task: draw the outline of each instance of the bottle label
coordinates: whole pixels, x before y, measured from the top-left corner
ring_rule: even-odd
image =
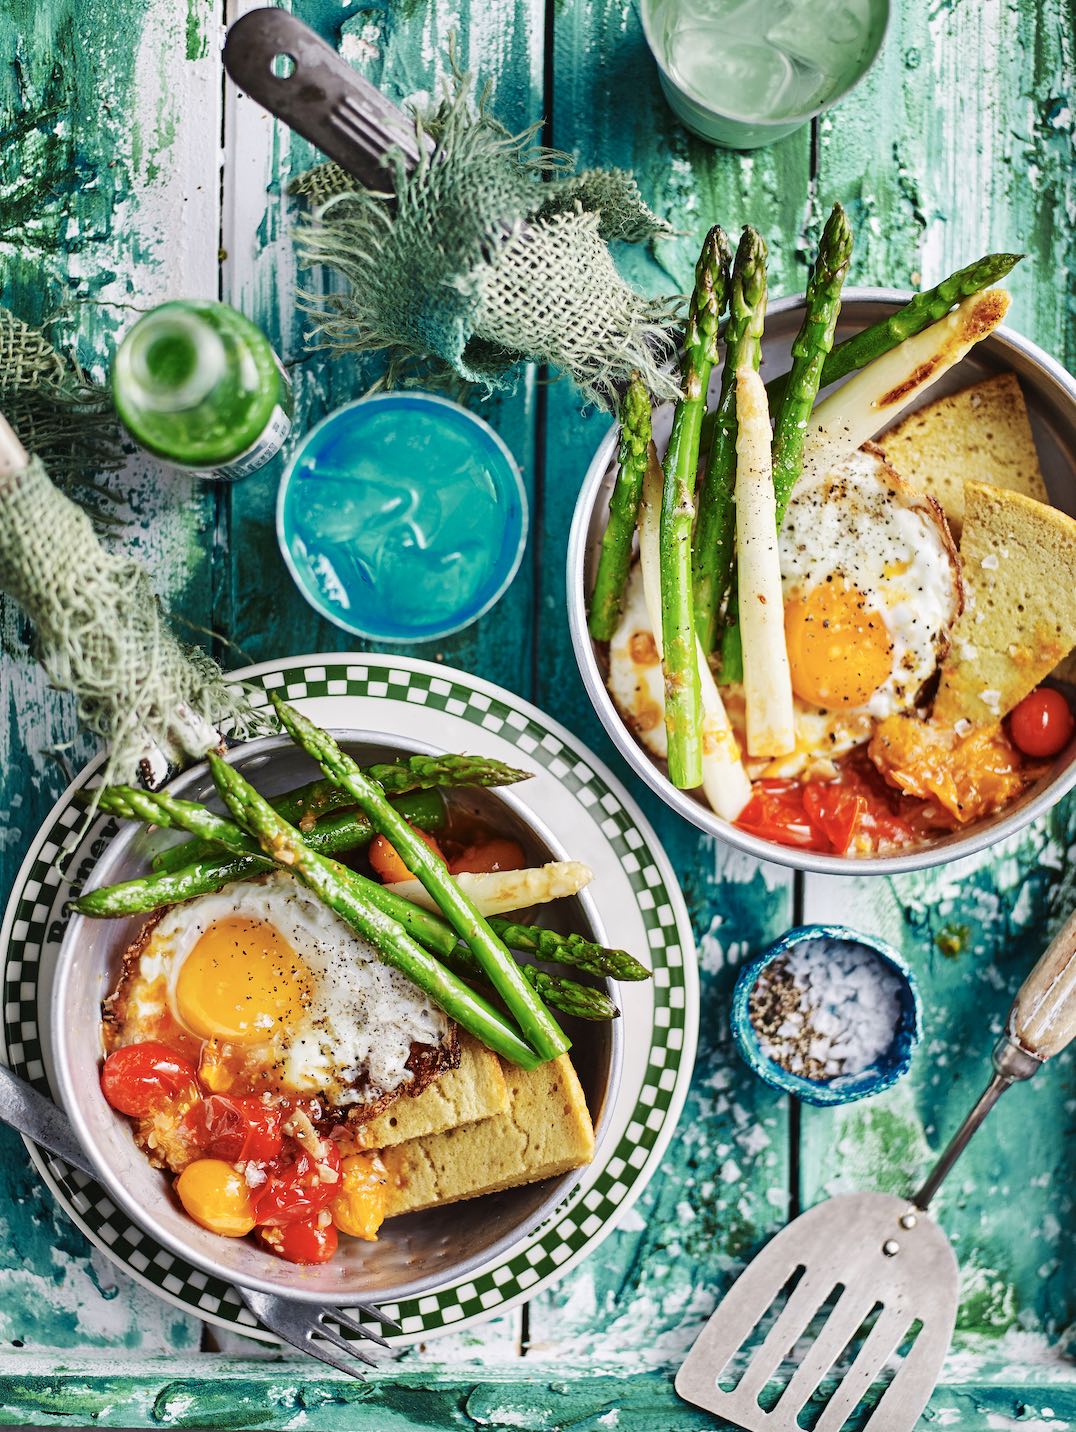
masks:
[[[259,438],[252,445],[230,462],[221,464],[212,470],[213,476],[228,480],[238,480],[258,470],[276,456],[289,436],[292,425],[290,417],[281,405],[277,403],[266,426]]]

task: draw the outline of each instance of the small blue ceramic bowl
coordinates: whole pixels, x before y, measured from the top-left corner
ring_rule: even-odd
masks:
[[[410,391],[378,394],[347,404],[330,414],[303,436],[281,479],[277,508],[277,533],[282,554],[301,593],[318,612],[347,631],[374,641],[396,643],[434,640],[460,630],[486,613],[506,590],[519,569],[528,533],[527,499],[519,469],[503,440],[478,416],[439,395]]]
[[[752,1070],[774,1088],[813,1105],[830,1106],[852,1102],[878,1093],[896,1083],[910,1068],[913,1051],[920,1037],[921,1017],[920,999],[913,974],[901,955],[879,938],[837,925],[813,925],[792,928],[742,969],[734,990],[731,1014],[732,1033],[740,1053]],[[798,944],[819,939],[829,939],[858,945],[873,952],[900,980],[900,1015],[887,1054],[863,1071],[820,1081],[790,1072],[765,1053],[749,1014],[750,995],[763,970]]]

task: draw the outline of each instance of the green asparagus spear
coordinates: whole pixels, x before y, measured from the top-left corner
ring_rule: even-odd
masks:
[[[749,363],[758,370],[767,297],[766,244],[757,231],[748,226],[743,230],[732,269],[729,318],[725,331],[725,352],[714,430],[701,489],[694,543],[694,579],[695,625],[704,651],[709,655],[717,644],[722,606],[729,594],[734,572],[736,442],[735,373],[742,364]]]
[[[1000,282],[1025,255],[1020,254],[999,253],[987,255],[953,274],[933,288],[914,295],[910,301],[895,313],[834,346],[824,362],[819,386],[824,387],[859,369],[942,318],[958,303]],[[771,412],[782,399],[788,379],[787,373],[773,379],[766,385]]]
[[[692,576],[692,532],[695,513],[694,496],[702,420],[711,370],[717,360],[719,321],[728,297],[730,250],[725,233],[717,225],[708,232],[696,269],[695,285],[690,304],[681,370],[682,398],[677,402],[665,461],[660,524],[660,572],[662,636],[669,777],[677,788],[697,787],[702,782],[701,703],[693,609]]]
[[[371,765],[365,771],[388,795],[398,795],[417,790],[470,785],[491,787],[514,783],[530,778],[532,773],[513,768],[495,759],[464,755],[431,755],[417,754],[396,762]],[[354,797],[330,780],[320,779],[269,801],[285,820],[306,830],[310,822],[334,810],[354,806]],[[177,870],[214,852],[208,844],[189,841],[167,848],[153,859],[154,870]]]
[[[568,1015],[585,1020],[603,1022],[618,1018],[621,1012],[605,992],[565,977],[550,974],[531,965],[521,967],[525,978],[546,1003]]]
[[[620,418],[619,471],[610,500],[608,520],[602,540],[597,571],[591,601],[589,629],[595,640],[608,641],[614,634],[622,612],[623,597],[629,574],[633,536],[637,519],[651,436],[651,407],[650,396],[637,373],[629,385],[622,404]]]
[[[261,844],[233,822],[216,815],[197,803],[177,799],[166,792],[150,792],[131,787],[115,786],[99,793],[101,807],[129,819],[139,819],[167,827],[185,829],[240,858],[262,859]],[[455,932],[445,921],[371,880],[341,866],[357,896],[398,922],[415,938],[432,950],[443,953],[455,946]],[[132,905],[120,912],[97,907],[95,896],[103,906],[110,900],[139,899],[139,892],[112,886],[111,897],[94,890],[74,903],[77,911],[90,915],[117,913],[130,914],[147,907]],[[138,888],[142,882],[128,882]]]
[[[524,977],[549,1005],[575,1017],[596,1021],[605,1021],[619,1017],[619,1010],[605,992],[566,977],[551,975],[530,965],[520,965]],[[458,943],[455,950],[442,958],[446,964],[464,979],[486,984],[485,976],[468,948]]]
[[[778,530],[782,522],[793,489],[802,471],[805,431],[818,391],[825,360],[830,351],[841,306],[841,290],[848,271],[854,239],[843,207],[836,203],[821,235],[817,257],[807,284],[804,317],[792,348],[792,364],[779,406],[774,411],[775,422],[772,461]]]
[[[777,502],[777,521],[780,526],[793,488],[802,470],[804,434],[817,391],[824,358],[830,348],[840,308],[840,293],[850,260],[853,237],[843,208],[836,204],[826,224],[807,289],[805,315],[793,347],[792,381],[785,386],[784,395],[776,414],[773,454],[773,477]],[[740,682],[743,677],[743,654],[738,619],[738,596],[733,572],[721,638],[721,678],[726,683]]]
[[[423,840],[396,813],[379,786],[367,779],[355,762],[343,753],[333,738],[274,695],[272,699],[282,723],[292,738],[320,763],[326,775],[351,791],[358,805],[396,850],[405,865],[421,882],[459,936],[465,940],[526,1039],[542,1059],[551,1059],[566,1051],[571,1044],[545,1006],[520,973],[518,965],[478,911]]]
[[[363,896],[345,868],[306,847],[299,831],[283,820],[235,768],[211,752],[208,762],[220,793],[236,820],[257,837],[265,853],[294,872],[298,878],[377,950],[381,959],[408,977],[462,1027],[500,1055],[525,1068],[534,1068],[541,1060],[498,1010],[411,938],[399,922]]]
[[[74,903],[78,912],[92,916],[122,916],[143,913],[214,892],[237,880],[247,879],[272,869],[274,864],[261,854],[221,854],[219,845],[213,842],[207,847],[217,853],[174,871],[167,871],[92,890]],[[328,816],[302,835],[307,845],[325,855],[335,855],[367,845],[375,832],[366,817],[351,811]],[[397,798],[396,807],[410,823],[429,832],[442,828],[447,814],[443,798],[437,790],[416,792]],[[124,816],[132,807],[116,800],[113,789],[102,794],[102,806]],[[444,942],[441,930],[437,942]],[[153,820],[159,824],[156,811]]]
[[[724,627],[721,634],[720,675],[723,684],[741,683],[743,679],[743,659],[741,635],[738,618],[738,589],[735,573],[726,607]]]
[[[592,974],[624,981],[639,981],[651,978],[651,972],[626,951],[606,948],[575,933],[565,935],[536,926],[521,925],[505,917],[489,917],[490,926],[510,948],[534,954],[544,962],[566,965]]]

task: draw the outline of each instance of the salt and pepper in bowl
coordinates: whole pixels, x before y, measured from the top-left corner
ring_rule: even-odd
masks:
[[[731,1021],[734,1038],[748,1066],[772,1087],[815,1105],[835,1105],[865,1098],[891,1086],[907,1072],[920,1032],[920,1004],[914,976],[898,952],[878,938],[835,925],[809,925],[791,929],[742,969],[733,994]]]

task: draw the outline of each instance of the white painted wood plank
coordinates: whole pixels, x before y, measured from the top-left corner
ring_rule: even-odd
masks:
[[[114,117],[114,151],[95,181],[102,190],[113,184],[112,223],[69,257],[51,279],[92,280],[110,269],[116,276],[104,287],[91,283],[96,303],[75,311],[82,354],[94,353],[93,373],[104,379],[116,336],[138,316],[127,307],[145,308],[169,297],[216,294],[219,221],[220,91],[214,0],[189,0],[188,4],[157,3],[148,7],[139,37],[133,95],[111,87],[109,66],[102,64],[94,97],[98,110]],[[5,1236],[0,1258],[4,1294],[0,1330],[5,1338],[21,1337],[28,1346],[73,1342],[80,1347],[118,1347],[147,1356],[198,1347],[201,1325],[130,1282],[101,1255],[83,1256],[80,1242],[43,1188],[25,1181],[18,1157],[0,1169],[0,1209],[12,1201],[23,1215],[31,1198],[38,1237],[30,1245]],[[51,753],[58,744],[71,742],[64,759],[75,767],[91,754],[92,743],[78,733],[72,701],[50,690],[37,663],[24,653],[0,661],[0,803],[13,817],[0,832],[0,892],[6,893],[20,857],[49,804],[67,782]],[[113,481],[127,495],[125,528],[114,539],[143,558],[165,603],[176,602],[194,622],[205,622],[209,612],[208,552],[214,500],[206,488],[138,454]],[[0,602],[0,635],[11,652],[23,649],[24,621],[11,602]],[[121,45],[128,36],[100,34],[96,12],[78,39],[87,46]],[[71,114],[59,122],[78,125],[81,116]],[[79,222],[75,203],[70,222]]]

